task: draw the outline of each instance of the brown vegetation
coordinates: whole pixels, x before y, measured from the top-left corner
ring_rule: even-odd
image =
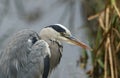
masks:
[[[92,51],[93,61],[93,69],[91,74],[93,78],[120,78],[120,65],[119,67],[120,63],[120,5],[119,7],[120,1],[118,0],[107,0],[103,3],[106,3],[101,5],[101,6],[103,5],[105,6],[103,10],[102,11],[95,14],[89,17],[88,18],[89,21],[93,21],[91,20],[96,19],[98,23],[98,27],[96,39],[94,44],[93,47],[94,50]],[[99,1],[100,0],[96,1],[99,2]]]

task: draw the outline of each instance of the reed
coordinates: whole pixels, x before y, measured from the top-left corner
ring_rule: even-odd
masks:
[[[120,65],[119,67],[120,63],[120,7],[119,5],[120,1],[118,0],[106,0],[103,5],[105,6],[103,10],[99,12],[95,12],[97,13],[91,16],[87,18],[89,19],[87,20],[91,21],[95,19],[96,19],[98,23],[97,32],[94,44],[92,45],[93,47],[93,51],[91,52],[93,57],[92,56],[93,62],[93,69],[91,71],[92,73],[91,74],[92,78],[120,78]],[[99,3],[99,0],[98,1]]]

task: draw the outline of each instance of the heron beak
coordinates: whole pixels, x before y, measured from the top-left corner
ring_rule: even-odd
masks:
[[[92,50],[91,48],[84,43],[79,41],[77,38],[71,36],[69,37],[65,37],[67,38],[67,42],[71,44],[72,44],[82,47],[82,48]]]

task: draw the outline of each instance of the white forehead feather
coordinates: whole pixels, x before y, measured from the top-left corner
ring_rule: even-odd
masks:
[[[70,29],[69,31],[65,26],[64,26],[60,24],[55,24],[53,25],[57,25],[61,27],[66,30],[67,33],[71,35]]]

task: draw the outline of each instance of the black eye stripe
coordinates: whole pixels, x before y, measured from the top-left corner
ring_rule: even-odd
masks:
[[[57,25],[51,25],[44,28],[51,27],[58,32],[66,32],[66,30],[61,27]]]

